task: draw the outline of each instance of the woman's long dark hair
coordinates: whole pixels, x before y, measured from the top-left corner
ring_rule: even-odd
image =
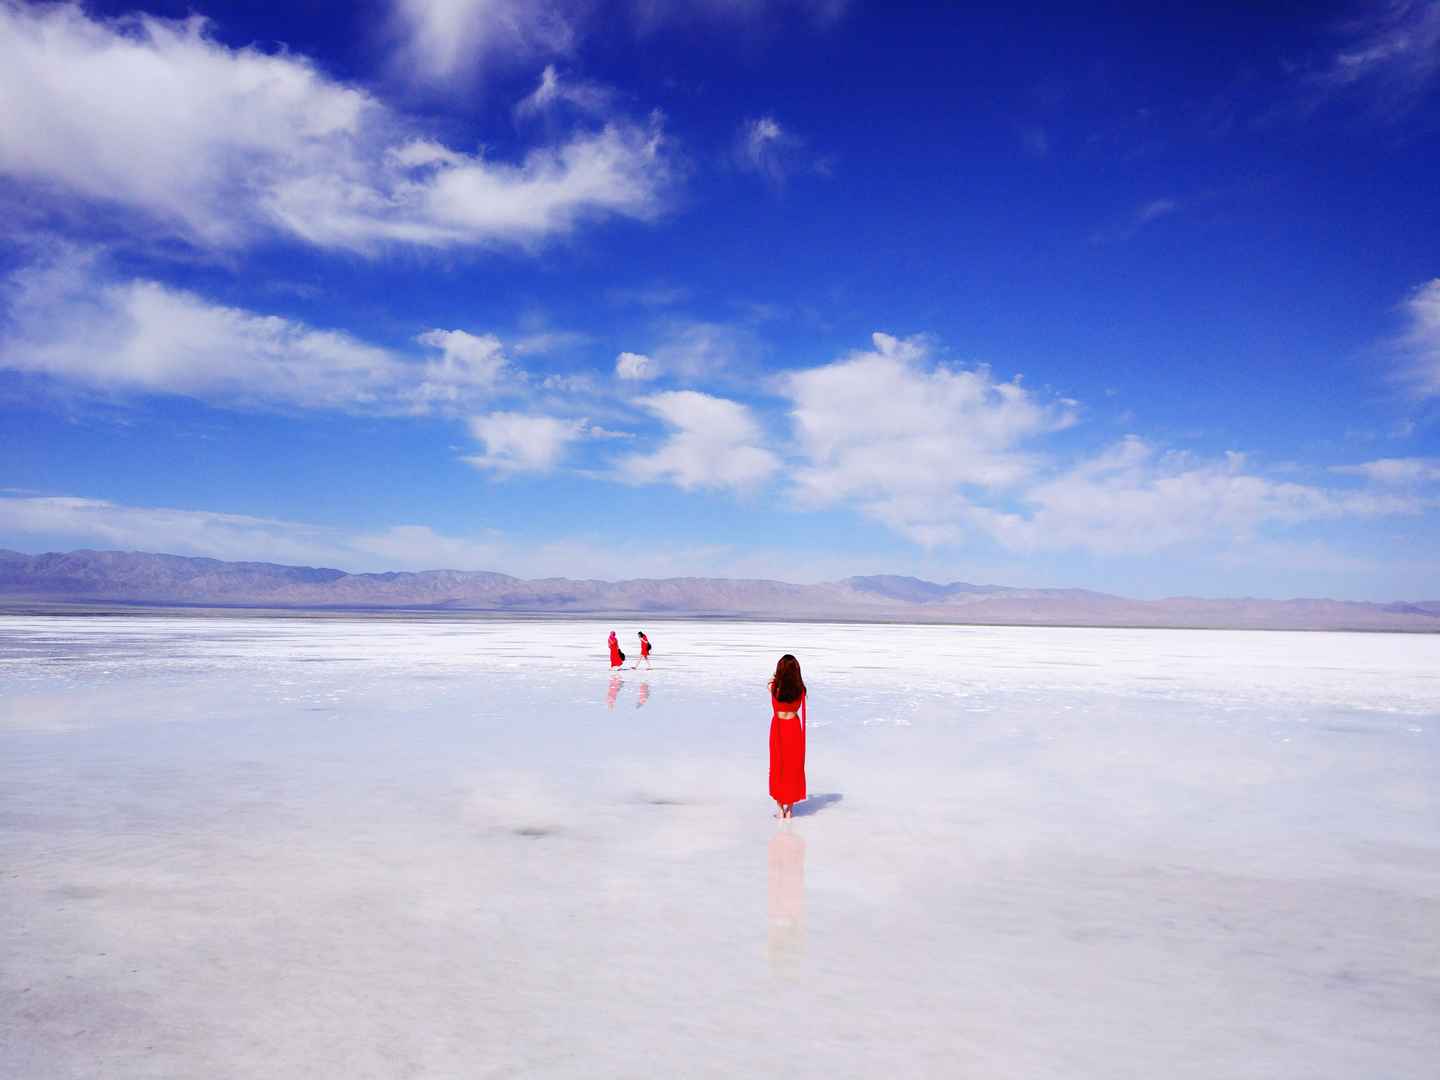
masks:
[[[792,654],[785,654],[778,662],[774,677],[774,695],[777,700],[784,702],[798,701],[806,692],[798,660]]]

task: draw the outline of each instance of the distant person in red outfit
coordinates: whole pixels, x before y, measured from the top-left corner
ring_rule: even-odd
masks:
[[[640,643],[641,657],[645,662],[648,669],[652,666],[649,659],[651,647],[648,637],[644,632],[638,632]],[[634,667],[638,669],[639,662],[638,660]]]
[[[609,635],[608,642],[610,654],[610,665],[612,670],[617,670],[622,667],[625,659],[625,655],[620,649],[616,633],[612,630]]]
[[[792,818],[794,803],[806,799],[805,753],[806,731],[806,690],[798,661],[793,655],[787,654],[780,659],[769,685],[772,701],[772,720],[770,732],[769,792],[779,808],[779,817]]]

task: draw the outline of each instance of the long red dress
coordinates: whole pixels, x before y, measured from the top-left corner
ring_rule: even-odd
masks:
[[[610,666],[613,668],[620,666],[623,662],[625,657],[619,646],[618,641],[613,631],[609,637],[608,642],[610,653]]]
[[[770,732],[770,752],[769,789],[771,798],[780,803],[788,805],[806,799],[805,754],[806,718],[806,699],[804,693],[798,702],[779,702],[772,691],[772,722]],[[782,718],[779,712],[789,712],[796,715]]]

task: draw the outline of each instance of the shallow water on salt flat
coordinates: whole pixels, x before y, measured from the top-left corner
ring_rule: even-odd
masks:
[[[651,622],[655,670],[606,671],[605,624],[583,620],[142,617],[0,617],[0,1076],[300,1076],[923,1075],[1009,1077],[1431,1077],[1440,1042],[1440,636],[693,622]],[[811,688],[810,803],[785,827],[766,816],[766,677],[783,650],[800,656]]]

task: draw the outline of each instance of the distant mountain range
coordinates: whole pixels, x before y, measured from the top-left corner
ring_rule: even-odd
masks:
[[[530,613],[692,615],[983,624],[1133,626],[1440,631],[1440,602],[1373,603],[1312,599],[1291,600],[1170,598],[1146,601],[1079,589],[1035,589],[955,583],[939,584],[908,577],[877,574],[806,586],[766,580],[710,578],[637,579],[617,582],[555,578],[527,580],[492,572],[431,571],[351,574],[339,570],[133,552],[89,551],[32,555],[0,550],[0,602],[9,608],[85,604],[279,608],[311,610],[404,610]]]

